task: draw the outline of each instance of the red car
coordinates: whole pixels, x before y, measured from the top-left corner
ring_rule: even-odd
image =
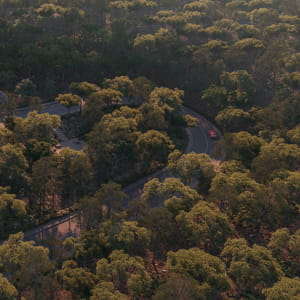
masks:
[[[217,139],[218,136],[216,131],[214,130],[208,130],[208,134],[211,139]]]

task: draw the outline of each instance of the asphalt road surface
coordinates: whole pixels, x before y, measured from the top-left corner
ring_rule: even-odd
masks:
[[[74,113],[79,111],[79,105],[73,106],[69,109],[63,106],[59,103],[55,101],[51,101],[53,102],[49,102],[42,104],[43,108],[41,109],[40,113],[46,113],[60,115],[64,115],[70,113]],[[29,107],[25,107],[23,108],[18,108],[15,113],[17,117],[18,116],[25,118],[30,111],[32,111],[33,110]]]
[[[48,113],[52,115],[65,115],[71,113],[79,112],[79,110],[80,110],[78,105],[74,106],[73,106],[69,109],[63,106],[59,103],[55,101],[50,102],[42,104],[43,108],[43,109],[40,110],[41,115],[43,113]],[[56,130],[55,128],[56,135],[57,135],[60,142],[62,148],[67,147],[68,147],[74,150],[82,150],[85,146],[85,142],[82,140],[76,138],[72,139],[67,138],[61,130],[57,128]],[[25,108],[20,108],[16,110],[15,115],[20,117],[25,118],[32,109],[29,107],[23,107]],[[58,148],[57,152],[61,151]]]
[[[79,234],[79,230],[77,222],[76,215],[72,213],[72,215],[65,216],[48,222],[48,223],[41,225],[29,231],[25,232],[24,237],[25,240],[33,240],[37,242],[47,237],[54,236],[64,238],[68,236],[75,236]],[[208,132],[209,129],[217,130],[219,138],[221,135],[217,128],[210,122],[192,110],[185,107],[182,114],[189,114],[196,118],[200,121],[196,127],[188,128],[186,129],[189,139],[185,153],[190,153],[190,152],[211,154],[215,142],[209,137]],[[157,178],[161,181],[170,176],[170,173],[165,169],[161,169],[148,176],[147,176],[124,188],[123,191],[129,196],[128,201],[136,197],[141,194],[144,184],[152,178]],[[62,115],[70,112],[67,109],[56,102],[55,103],[51,102],[44,106],[43,112],[47,112],[51,114],[57,114]],[[20,116],[26,116],[30,109],[24,108],[17,111]],[[71,112],[75,112],[80,109],[77,107],[73,107]]]

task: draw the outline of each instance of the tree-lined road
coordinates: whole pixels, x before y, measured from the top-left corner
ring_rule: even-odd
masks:
[[[210,129],[216,130],[220,137],[220,133],[216,127],[202,116],[188,108],[184,107],[183,114],[189,114],[198,119],[199,121],[196,127],[185,128],[188,136],[188,144],[185,153],[190,153],[190,152],[211,154],[214,147],[214,141],[209,138],[207,131]],[[64,237],[72,235],[74,236],[79,233],[79,229],[77,225],[76,214],[61,217],[39,226],[26,232],[25,231],[24,240],[33,240],[37,241],[45,237],[53,236]],[[148,176],[145,177],[127,186],[123,190],[128,196],[128,201],[136,197],[141,194],[144,184],[152,178],[156,178],[162,180],[170,176],[170,173],[165,169],[161,169]],[[41,113],[46,113],[62,115],[69,113],[69,110],[56,102],[45,103]],[[18,115],[25,118],[31,108],[22,108],[17,110]],[[79,111],[79,106],[70,108],[72,113]]]
[[[214,148],[215,142],[209,138],[207,131],[210,129],[215,129],[220,137],[220,133],[216,127],[206,119],[195,112],[188,108],[184,107],[183,112],[184,115],[188,114],[198,119],[198,125],[195,127],[191,127],[185,128],[188,136],[188,144],[186,148],[185,153],[190,153],[190,152],[211,154]],[[166,168],[159,170],[150,175],[145,177],[126,187],[122,190],[129,196],[129,200],[140,195],[142,191],[144,184],[148,181],[153,178],[157,178],[161,181],[168,177],[172,176]]]

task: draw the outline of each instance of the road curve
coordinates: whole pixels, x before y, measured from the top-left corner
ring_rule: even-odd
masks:
[[[190,153],[190,152],[211,154],[214,147],[215,142],[209,138],[207,130],[212,129],[216,130],[220,136],[218,129],[211,123],[206,119],[190,109],[184,106],[183,113],[184,115],[188,114],[191,115],[199,120],[197,127],[191,127],[185,128],[188,136],[188,144],[186,148],[185,153]],[[166,168],[158,170],[157,171],[129,185],[122,190],[128,195],[130,200],[140,195],[142,191],[144,184],[148,181],[153,178],[157,178],[161,181],[168,177],[172,176]]]
[[[214,147],[214,141],[209,138],[207,131],[210,129],[214,129],[220,134],[217,128],[210,122],[202,116],[188,108],[184,107],[183,114],[187,114],[191,115],[200,121],[196,127],[185,128],[189,138],[187,147],[185,153],[190,153],[190,152],[211,154]],[[48,222],[24,233],[24,240],[33,240],[37,242],[46,237],[52,236],[54,235],[58,237],[76,236],[79,232],[79,228],[78,228],[75,214],[71,214]],[[128,196],[128,201],[136,197],[141,194],[144,184],[152,178],[158,178],[160,181],[172,175],[165,168],[154,172],[154,173],[139,180],[125,187],[123,190]],[[67,113],[61,105],[57,103],[50,103],[44,106],[43,112],[55,113],[57,112],[61,115]],[[24,115],[27,114],[29,110],[23,109],[17,112]],[[73,112],[77,111],[76,110],[75,106],[72,111]],[[47,107],[51,108],[47,112]]]

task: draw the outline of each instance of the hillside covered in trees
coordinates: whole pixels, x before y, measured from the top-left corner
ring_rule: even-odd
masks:
[[[0,226],[0,300],[148,300],[238,300],[300,300],[300,2],[296,0],[47,0],[0,0]],[[56,234],[35,242],[24,239],[24,232],[59,216],[73,213],[81,233],[67,237]],[[186,105],[218,126],[214,150],[208,154],[186,151],[190,137],[185,128],[198,126],[209,137],[207,123],[183,112]],[[54,100],[68,109],[67,113],[59,115],[39,112]],[[84,147],[80,150],[60,144],[59,129],[68,140],[80,142]],[[149,178],[142,188],[132,194],[123,187],[139,182],[142,178]],[[165,176],[150,177],[155,171],[163,169]],[[25,117],[21,114],[27,106],[30,111]]]

